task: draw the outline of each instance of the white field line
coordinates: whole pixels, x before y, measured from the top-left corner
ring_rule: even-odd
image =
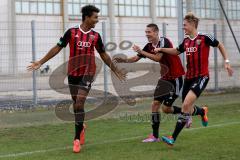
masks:
[[[73,147],[71,146],[65,146],[67,147],[51,148],[53,149],[39,150],[26,152],[16,153],[8,154],[4,155],[0,155],[0,158],[4,158],[17,157],[30,155],[39,153],[43,153],[56,151],[70,149]],[[84,145],[84,147],[99,145],[106,144],[115,143],[124,141],[137,139],[142,138],[144,137],[142,136],[134,136],[136,137],[122,138],[124,139],[110,140],[99,143],[95,143],[89,144]],[[240,122],[238,121],[234,122],[223,123],[217,124],[206,127],[201,127],[186,129],[182,131],[191,131],[203,129],[214,128],[222,127],[236,124],[240,124]]]

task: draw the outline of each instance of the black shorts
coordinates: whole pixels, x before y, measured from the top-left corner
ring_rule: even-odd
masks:
[[[208,76],[200,76],[202,77],[198,77],[190,79],[186,79],[184,80],[184,84],[182,94],[182,102],[183,102],[187,95],[190,90],[191,90],[195,93],[197,97],[199,97],[208,84],[209,78]]]
[[[174,80],[165,80],[159,79],[159,80],[154,93],[154,100],[158,101],[162,103],[167,106],[171,107],[174,102],[178,97],[181,89],[183,85],[183,80],[182,76],[180,77],[179,77]]]
[[[71,94],[72,94],[72,93],[76,95],[76,94],[79,89],[83,90],[87,92],[90,92],[88,91],[92,88],[91,87],[93,80],[93,76],[70,76],[69,74],[68,78],[68,82]]]

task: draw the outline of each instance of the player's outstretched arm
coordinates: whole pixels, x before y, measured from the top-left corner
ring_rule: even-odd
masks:
[[[154,61],[159,62],[162,56],[163,55],[159,53],[155,54],[152,54],[147,52],[143,50],[141,50],[141,48],[139,46],[135,45],[132,47],[134,51],[141,55],[143,55],[143,56],[148,58]]]
[[[134,63],[140,60],[141,58],[138,56],[135,56],[128,58],[116,57],[112,60],[116,62],[119,63]]]
[[[230,61],[229,61],[227,52],[223,44],[221,43],[219,43],[218,48],[219,49],[221,54],[222,54],[222,58],[223,57],[225,62],[224,63],[225,68],[227,71],[229,76],[232,76],[233,74],[233,69],[231,68]]]
[[[125,74],[123,70],[119,70],[115,65],[108,54],[105,52],[101,53],[100,55],[105,64],[109,66],[109,67],[121,81],[124,81],[126,78],[126,72]]]
[[[156,48],[155,47],[154,52],[159,53],[164,53],[174,55],[178,55],[181,53],[175,48]]]
[[[142,50],[139,50],[138,53],[156,62],[159,62],[161,60],[162,54],[163,53],[152,54]]]
[[[62,47],[61,47],[57,45],[55,46],[51,49],[50,50],[41,60],[33,62],[31,62],[31,65],[27,66],[27,70],[30,71],[36,70],[40,68],[42,64],[43,64],[52,58],[56,55],[61,51]]]

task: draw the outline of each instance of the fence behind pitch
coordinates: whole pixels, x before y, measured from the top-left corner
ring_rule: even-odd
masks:
[[[32,101],[32,73],[26,72],[26,66],[32,61],[32,45],[31,22],[16,22],[16,30],[9,30],[8,28],[9,22],[0,22],[0,29],[0,96],[1,106],[7,106],[10,102],[18,104],[28,102],[30,105]],[[235,73],[233,78],[228,78],[226,73],[223,68],[223,59],[218,51],[218,63],[217,70],[214,70],[214,54],[213,49],[211,49],[210,60],[210,69],[211,79],[208,86],[208,89],[214,89],[215,85],[214,76],[216,71],[218,74],[218,87],[220,88],[239,87],[239,65],[240,55],[234,42],[227,25],[226,25],[221,22],[206,20],[201,22],[199,30],[202,32],[213,33],[213,24],[217,22],[217,38],[223,42],[230,56],[230,59],[234,67]],[[51,60],[42,66],[41,70],[37,71],[37,97],[39,101],[44,101],[68,99],[71,96],[58,93],[50,88],[48,80],[52,71],[65,62],[68,58],[69,49],[67,48]],[[107,37],[106,42],[113,41],[119,46],[118,44],[124,40],[128,40],[143,47],[147,42],[144,31],[147,24],[146,22],[137,23],[133,22],[114,24],[114,36],[110,38],[109,28],[110,24],[106,21],[106,33],[103,33],[104,30],[100,22],[97,26],[96,30]],[[35,37],[36,41],[36,58],[39,59],[46,54],[48,50],[58,42],[64,31],[62,23],[54,22],[37,22],[36,23]],[[111,81],[109,70],[107,70],[107,80],[104,80],[103,69],[98,76],[93,86],[95,88],[102,90],[104,90],[104,83],[107,83],[108,91],[115,93],[115,91]],[[177,22],[173,21],[167,23],[166,34],[173,42],[176,47],[178,43],[177,38]],[[113,55],[121,53],[131,56],[136,55],[131,49],[125,50],[117,49],[109,54]],[[240,30],[237,22],[233,22],[233,29],[238,40],[240,39]],[[163,32],[162,23],[157,23],[159,24],[161,36]],[[81,23],[78,21],[68,24],[71,26]],[[138,63],[145,63],[143,62],[153,63],[149,60],[142,60]]]

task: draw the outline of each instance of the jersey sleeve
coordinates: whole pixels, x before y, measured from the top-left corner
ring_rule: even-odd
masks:
[[[61,47],[66,47],[68,44],[70,40],[71,36],[71,31],[72,30],[68,29],[61,38],[60,38],[58,43],[56,44]]]
[[[164,38],[165,41],[164,48],[173,48],[173,44],[172,43],[168,38]]]
[[[185,40],[183,40],[183,41],[176,49],[181,53],[185,52],[184,43]]]
[[[104,45],[101,37],[99,33],[98,35],[97,42],[96,41],[96,46],[95,47],[99,54],[100,54],[104,52],[105,52],[105,46]]]
[[[206,44],[213,47],[217,47],[219,45],[219,41],[217,39],[216,40],[214,36],[207,34],[205,36],[205,40]]]
[[[142,50],[146,52],[149,52],[148,48],[148,44],[147,46],[146,44]],[[147,57],[143,55],[138,53],[137,56],[141,58],[145,58]]]

